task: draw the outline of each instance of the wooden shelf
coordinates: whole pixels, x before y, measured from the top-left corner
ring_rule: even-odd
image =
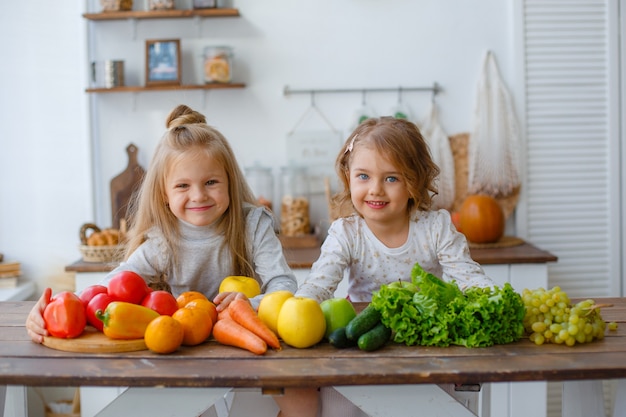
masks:
[[[86,13],[82,16],[89,20],[99,21],[108,20],[141,19],[156,19],[179,18],[185,18],[200,17],[204,18],[219,17],[236,17],[240,16],[238,9],[232,8],[213,8],[211,9],[162,10],[146,11],[114,11],[95,13]]]
[[[245,88],[245,83],[226,83],[222,84],[216,83],[214,84],[184,85],[178,85],[148,86],[126,86],[107,88],[88,88],[84,90],[88,93],[109,93],[132,92],[161,91],[190,90],[231,89],[238,89]]]

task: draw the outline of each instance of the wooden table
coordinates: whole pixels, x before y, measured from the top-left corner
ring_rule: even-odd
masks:
[[[313,386],[355,386],[372,385],[383,386],[450,383],[465,384],[512,381],[570,381],[626,378],[626,298],[595,299],[615,306],[601,310],[605,321],[619,322],[618,331],[608,332],[603,340],[572,347],[557,345],[536,346],[526,339],[511,344],[482,348],[449,347],[445,348],[414,347],[392,344],[378,351],[368,353],[353,349],[338,350],[326,343],[307,349],[296,349],[286,346],[280,351],[272,351],[263,356],[257,356],[240,349],[223,346],[211,341],[197,347],[184,347],[174,354],[158,355],[147,351],[107,354],[61,352],[31,342],[23,324],[34,302],[0,302],[0,385],[49,386],[212,387],[256,387],[266,389]],[[563,399],[584,409],[589,402],[588,396]]]

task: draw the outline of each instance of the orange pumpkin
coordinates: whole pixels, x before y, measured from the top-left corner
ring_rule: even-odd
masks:
[[[479,243],[492,243],[496,242],[503,236],[505,228],[505,217],[502,209],[499,203],[493,198],[487,195],[470,195],[464,201],[459,211],[460,215],[460,224],[462,232],[470,242]]]

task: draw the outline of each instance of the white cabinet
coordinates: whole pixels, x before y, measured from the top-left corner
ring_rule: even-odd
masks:
[[[510,383],[490,383],[490,414],[485,416],[498,417],[545,417],[547,413],[547,382],[522,382]],[[537,264],[520,264],[482,265],[485,271],[499,286],[507,282],[511,284],[516,292],[520,292],[525,288],[547,288],[548,282],[547,263],[539,263]]]

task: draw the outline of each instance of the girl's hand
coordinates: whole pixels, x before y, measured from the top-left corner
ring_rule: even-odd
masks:
[[[236,299],[241,299],[249,301],[245,294],[238,292],[222,292],[215,297],[213,301],[216,306],[218,312],[225,310],[232,301]]]
[[[46,329],[45,322],[43,318],[43,313],[46,307],[50,302],[52,294],[51,288],[46,288],[40,298],[30,312],[27,318],[26,323],[27,331],[33,342],[39,343],[43,343],[43,337],[49,335]]]

